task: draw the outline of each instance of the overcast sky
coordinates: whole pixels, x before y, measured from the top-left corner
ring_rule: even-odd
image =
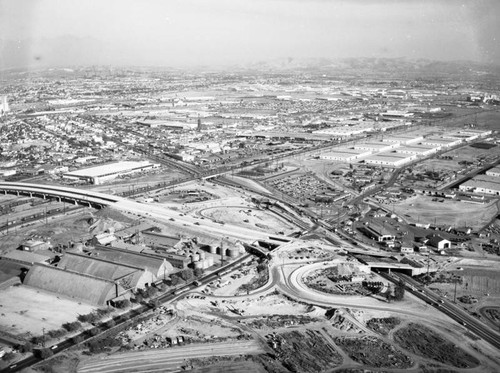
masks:
[[[468,60],[499,63],[500,53],[500,0],[194,0],[0,0],[0,68],[33,65],[101,64],[182,66],[243,64],[280,58],[404,57],[443,60]]]

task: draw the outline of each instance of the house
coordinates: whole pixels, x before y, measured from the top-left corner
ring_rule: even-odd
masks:
[[[110,244],[117,239],[113,232],[103,232],[105,233],[98,234],[94,236],[91,240],[91,244],[95,246],[96,245],[108,245]]]
[[[34,240],[27,240],[21,245],[21,249],[25,251],[36,252],[34,251],[41,250],[46,250],[50,248],[51,247],[50,243],[42,241]]]
[[[400,251],[401,253],[410,254],[414,253],[414,251],[413,247],[405,245],[403,245],[402,247],[401,245]]]
[[[451,241],[448,240],[443,238],[438,235],[432,234],[434,235],[427,236],[428,240],[427,245],[431,246],[439,250],[448,249],[451,247]]]

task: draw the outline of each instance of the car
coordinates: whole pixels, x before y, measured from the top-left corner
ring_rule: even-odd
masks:
[[[465,322],[461,322],[462,325],[465,326],[467,325]]]
[[[55,350],[58,346],[59,345],[54,345],[50,347],[50,349]]]

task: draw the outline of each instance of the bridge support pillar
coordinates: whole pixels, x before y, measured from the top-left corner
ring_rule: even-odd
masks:
[[[91,203],[89,201],[88,203],[88,207],[92,207]]]
[[[58,197],[58,202],[61,202],[61,197]]]
[[[43,199],[45,200],[46,199],[46,195],[44,193],[43,195]]]
[[[30,192],[29,194],[31,199],[33,196],[33,194]]]
[[[20,195],[20,194],[18,190],[17,193],[16,191],[18,198]]]
[[[76,200],[74,200],[74,204],[77,205],[78,205],[78,201]]]

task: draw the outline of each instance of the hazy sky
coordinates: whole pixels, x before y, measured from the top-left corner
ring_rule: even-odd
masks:
[[[100,64],[187,66],[196,65],[230,65],[284,58],[402,57],[447,60],[458,59],[500,63],[500,1],[495,0],[213,0],[0,0],[0,68],[31,65]]]

